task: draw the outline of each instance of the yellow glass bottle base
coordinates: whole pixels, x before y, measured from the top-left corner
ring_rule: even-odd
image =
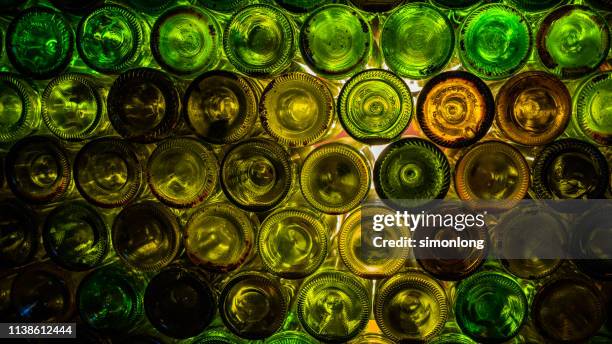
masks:
[[[507,201],[511,203],[523,199],[527,193],[530,179],[529,166],[520,152],[511,146],[500,141],[489,141],[477,145],[470,149],[457,163],[455,177],[455,187],[458,195],[461,199],[471,201],[479,200],[486,201]]]
[[[386,281],[377,293],[374,313],[377,322],[383,332],[395,340],[428,341],[438,334],[444,326],[448,315],[447,299],[443,288],[433,279],[422,273],[403,273],[395,276]]]
[[[338,248],[340,256],[345,264],[351,272],[364,278],[374,279],[378,279],[391,276],[398,272],[405,264],[411,249],[406,247],[400,248],[387,248],[383,249],[373,247],[371,238],[363,237],[363,233],[372,233],[372,216],[378,214],[383,214],[395,216],[395,212],[389,208],[381,206],[365,206],[359,208],[351,213],[343,222],[338,241]],[[408,236],[408,232],[405,226],[383,232],[386,239],[398,239],[402,236]],[[366,250],[372,250],[369,255]]]
[[[342,214],[354,209],[366,196],[370,188],[371,173],[369,163],[360,152],[348,145],[339,143],[331,143],[322,146],[311,152],[304,162],[300,174],[300,181],[302,193],[307,201],[316,209],[325,213],[334,214]]]
[[[263,93],[260,103],[260,117],[262,125],[269,135],[281,143],[290,147],[307,146],[322,139],[331,128],[334,120],[334,101],[332,93],[322,80],[308,74],[295,72],[282,75],[272,80]]]
[[[273,273],[283,278],[294,279],[304,278],[317,270],[327,256],[327,228],[313,212],[295,209],[282,209],[268,216],[261,226],[258,238],[258,251],[265,267]]]

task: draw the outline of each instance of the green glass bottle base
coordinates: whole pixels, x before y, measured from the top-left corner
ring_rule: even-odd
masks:
[[[38,100],[38,96],[30,85],[18,75],[10,73],[0,73],[0,142],[7,143],[14,142],[24,138],[29,134],[36,130],[40,122],[40,108]]]
[[[523,291],[516,281],[504,274],[495,272],[480,272],[460,282],[457,291],[455,307],[455,314],[459,325],[465,334],[479,341],[489,341],[502,342],[513,338],[520,330],[527,318],[528,310],[527,300]]]
[[[564,79],[575,79],[594,71],[603,63],[607,56],[610,48],[610,33],[608,24],[604,18],[587,6],[579,5],[567,5],[558,8],[547,15],[540,26],[537,37],[537,49],[541,62],[552,72]]]
[[[612,72],[604,72],[606,73],[597,74],[585,81],[580,87],[574,97],[574,107],[576,115],[573,118],[575,126],[585,135],[585,137],[598,144],[608,146],[612,145],[612,114],[609,101],[612,96]]]
[[[12,64],[20,73],[38,79],[47,79],[60,73],[67,68],[72,61],[74,48],[74,34],[69,23],[62,14],[46,7],[33,7],[21,12],[10,24],[6,36],[6,44],[8,57]]]
[[[255,75],[271,75],[276,74],[288,67],[295,53],[293,25],[280,9],[269,5],[258,4],[245,7],[234,15],[226,27],[223,38],[224,51],[228,59],[237,69],[246,74]]]
[[[158,18],[152,30],[151,39],[151,49],[154,57],[163,68],[175,74],[184,75],[196,73],[208,68],[212,68],[218,61],[221,48],[221,30],[215,18],[208,12],[197,8],[184,6],[174,8],[166,12]]]
[[[404,207],[411,208],[421,206],[433,199],[444,198],[450,186],[450,166],[446,157],[441,150],[428,141],[418,138],[405,138],[391,143],[379,156],[374,167],[374,180],[376,192],[383,201],[392,207],[398,208]]]
[[[491,4],[481,6],[469,14],[459,29],[459,56],[465,67],[470,71],[482,78],[492,80],[497,80],[505,78],[513,74],[522,68],[529,58],[533,44],[531,28],[523,14],[515,8],[500,4]]]
[[[41,104],[42,117],[49,130],[61,139],[66,140],[82,140],[90,137],[100,124],[104,110],[103,99],[98,88],[87,74],[68,73],[60,76],[52,80],[48,85],[42,95]]]
[[[77,32],[77,47],[84,62],[91,68],[102,73],[118,73],[135,66],[142,52],[143,46],[148,40],[148,31],[143,26],[136,13],[129,9],[118,5],[107,5],[97,9],[81,20]]]
[[[450,20],[434,7],[425,3],[415,3],[402,6],[392,13],[385,22],[382,31],[381,42],[382,50],[386,63],[390,68],[401,76],[413,79],[421,79],[432,75],[441,70],[449,62],[454,50],[455,34]]]
[[[303,24],[300,34],[300,47],[302,55],[308,65],[317,72],[331,78],[341,78],[353,74],[366,64],[372,48],[372,34],[369,26],[361,14],[347,6],[333,4],[321,7],[312,12]]]
[[[350,135],[357,140],[371,144],[380,144],[388,142],[401,134],[407,127],[412,116],[413,104],[410,90],[404,81],[391,72],[380,69],[370,69],[357,74],[346,83],[342,89],[338,98],[338,111],[341,124]]]
[[[108,234],[108,229],[103,219],[95,210],[84,203],[75,202],[61,205],[53,210],[47,217],[43,229],[42,237],[45,248],[51,259],[59,265],[69,270],[76,271],[84,271],[99,266],[105,259],[109,249]]]

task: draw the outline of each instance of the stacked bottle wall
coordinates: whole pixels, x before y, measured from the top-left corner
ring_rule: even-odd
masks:
[[[488,343],[612,342],[611,223],[595,223],[593,218],[610,218],[611,205],[563,215],[577,220],[584,230],[570,238],[559,217],[539,212],[537,226],[531,212],[515,205],[524,200],[612,199],[610,167],[612,162],[612,60],[610,53],[610,1],[430,0],[90,0],[0,0],[0,322],[75,323],[79,341],[170,343],[393,343],[397,342]],[[494,258],[487,249],[464,252],[465,259],[441,259],[435,250],[396,247],[364,257],[368,220],[373,213],[394,216],[396,208],[422,208],[433,200],[464,202],[499,202],[505,207],[491,215],[494,222],[509,226],[502,243],[490,230],[465,232],[468,237],[507,247],[528,246],[520,239],[539,230],[586,251],[592,245],[600,260]],[[424,239],[427,233],[399,228],[390,237]]]

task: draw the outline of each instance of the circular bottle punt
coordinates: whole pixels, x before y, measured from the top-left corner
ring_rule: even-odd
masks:
[[[538,199],[594,199],[603,198],[609,186],[609,180],[610,170],[605,156],[594,146],[586,142],[574,139],[563,139],[548,145],[537,155],[533,165],[532,178],[533,190]]]
[[[128,4],[132,7],[141,11],[152,14],[156,14],[161,12],[169,8],[175,4],[177,0],[127,0]]]
[[[290,147],[307,146],[323,139],[332,129],[334,122],[334,101],[332,93],[322,80],[309,74],[298,72],[292,72],[278,77],[272,80],[263,92],[259,105],[259,115],[263,127],[268,134],[282,144]]]
[[[496,206],[510,208],[526,196],[529,188],[530,180],[529,167],[526,160],[518,150],[510,145],[499,141],[489,141],[472,146],[460,159],[456,166],[455,173],[455,188],[458,195],[461,199],[469,201],[491,201]]]
[[[243,343],[241,339],[237,338],[231,333],[221,329],[211,329],[206,331],[196,338],[193,342],[195,344],[238,344]]]
[[[240,9],[245,6],[251,2],[251,0],[197,0],[201,5],[205,7],[216,11],[223,12],[233,12]]]
[[[300,173],[300,182],[302,194],[309,204],[319,211],[330,214],[342,214],[348,212],[358,206],[367,195],[370,189],[371,170],[368,161],[358,150],[346,144],[338,143],[331,143],[320,146],[309,154],[303,163]]]
[[[477,343],[467,336],[466,336],[462,334],[448,333],[450,334],[445,334],[434,338],[430,343],[431,344],[477,344]]]
[[[383,206],[369,205],[364,205],[350,213],[343,221],[338,242],[338,249],[341,259],[352,273],[363,278],[372,279],[378,279],[391,276],[398,272],[405,264],[410,252],[408,247],[400,247],[381,249],[373,246],[373,237],[383,237],[390,240],[396,240],[410,235],[404,226],[377,233],[372,232],[373,224],[373,217],[378,215],[395,216],[395,211]]]
[[[499,235],[498,239],[501,245],[497,249],[503,257],[502,262],[505,268],[512,274],[523,279],[538,279],[550,275],[557,270],[563,261],[559,259],[545,259],[541,257],[549,257],[557,252],[561,258],[566,254],[569,241],[566,226],[557,213],[537,207],[531,208],[519,207],[503,216],[500,221],[493,229],[494,233]],[[529,238],[530,245],[525,245],[525,238]],[[538,228],[537,234],[533,233],[533,228]]]
[[[607,72],[594,75],[582,83],[574,99],[574,107],[576,115],[573,117],[574,125],[585,137],[598,144],[606,146],[612,145],[612,114],[608,108],[608,100],[612,93],[612,72]]]
[[[276,334],[272,336],[265,340],[265,344],[315,344],[320,343],[306,334],[298,331],[284,331]]]
[[[172,262],[179,252],[180,236],[178,220],[169,210],[160,204],[152,201],[143,202],[129,205],[118,214],[114,221],[112,231],[112,241],[114,249],[121,260],[134,269],[147,272],[159,270]]]
[[[52,5],[61,11],[70,13],[76,15],[84,15],[92,10],[100,6],[105,2],[102,0],[51,0]]]
[[[82,280],[77,290],[77,307],[81,320],[94,329],[104,332],[126,331],[136,324],[142,316],[143,310],[143,290],[144,284],[128,272],[116,266],[110,265],[93,271]]]
[[[606,247],[609,242],[609,238],[612,232],[610,221],[608,221],[612,207],[608,204],[604,202],[604,206],[594,207],[581,216],[576,224],[572,229],[571,247],[574,259],[573,261],[581,271],[593,278],[606,281],[612,281],[612,260]]]
[[[361,14],[346,5],[333,4],[321,7],[312,12],[303,24],[300,34],[300,49],[305,62],[316,72],[331,78],[342,78],[353,74],[363,68],[368,61],[372,48],[373,42],[371,28]]]
[[[60,139],[72,141],[82,140],[93,136],[100,123],[105,110],[102,95],[94,80],[85,74],[75,73],[66,73],[55,78],[46,87],[41,98],[41,111],[42,117],[49,130]]]
[[[597,333],[604,323],[606,318],[603,296],[597,287],[588,280],[573,278],[560,278],[547,283],[538,291],[533,302],[533,317],[539,332],[555,342],[581,342],[588,339]]]
[[[430,142],[419,138],[404,138],[390,144],[385,148],[376,161],[374,169],[374,183],[376,191],[380,198],[390,206],[395,208],[402,207],[412,208],[424,205],[431,200],[444,198],[450,186],[451,175],[449,162],[443,152]]]
[[[292,186],[294,177],[293,166],[287,151],[276,142],[265,139],[250,139],[234,146],[226,153],[221,166],[221,185],[225,194],[231,202],[243,209],[251,211],[265,211],[273,208],[286,198]]]
[[[18,197],[27,202],[37,204],[54,202],[63,198],[67,192],[71,183],[71,170],[68,158],[64,150],[56,140],[42,136],[30,136],[15,143],[10,149],[5,159],[5,166],[8,184],[13,193]]]
[[[533,146],[546,144],[552,141],[564,132],[570,120],[572,109],[571,96],[563,82],[553,75],[538,71],[520,73],[508,80],[499,91],[496,97],[496,106],[497,112],[496,123],[506,137],[521,145]]]
[[[41,266],[26,270],[18,274],[14,279],[11,286],[10,295],[11,305],[17,314],[20,322],[50,322],[50,323],[66,321],[71,318],[74,307],[74,297],[73,292],[67,281],[66,276],[58,270],[47,268]]]
[[[462,71],[452,71],[439,74],[430,79],[419,94],[417,102],[417,117],[420,127],[427,137],[437,144],[449,148],[462,148],[473,144],[485,136],[492,124],[495,116],[495,104],[493,96],[489,88],[483,81],[473,74]]]
[[[56,207],[46,218],[42,231],[42,238],[45,249],[52,261],[65,269],[73,271],[85,271],[101,265],[105,259],[109,250],[109,232],[103,219],[98,212],[91,207],[81,202],[69,202]]]
[[[198,137],[210,143],[219,144],[235,143],[248,136],[251,132],[257,120],[258,93],[256,86],[247,78],[231,72],[226,71],[214,70],[201,75],[192,82],[187,89],[184,100],[185,105],[184,114],[186,120]]]
[[[316,8],[329,3],[333,0],[275,0],[277,4],[286,9],[292,12],[299,13],[306,13],[310,12]]]
[[[229,61],[241,72],[251,75],[271,75],[279,73],[289,65],[295,53],[295,43],[293,25],[280,9],[264,4],[255,4],[243,8],[233,15],[224,32],[223,43],[225,53]]]
[[[447,301],[444,290],[435,280],[422,273],[403,273],[386,280],[382,286],[377,292],[374,313],[376,321],[383,333],[397,341],[403,340],[414,341],[426,341],[437,335],[443,328],[447,318],[448,310]]]
[[[463,333],[478,341],[497,343],[504,342],[516,336],[527,318],[528,307],[527,300],[523,291],[518,283],[510,277],[504,274],[496,272],[480,272],[461,281],[457,289],[455,308],[455,315],[458,323]]]
[[[69,23],[61,13],[46,7],[32,7],[20,13],[12,20],[7,31],[6,45],[8,57],[12,64],[20,73],[35,79],[47,79],[60,73],[68,67],[72,60],[74,48],[74,34]]]
[[[278,280],[267,274],[256,272],[243,272],[232,277],[223,287],[219,300],[221,317],[226,327],[240,337],[251,340],[267,338],[280,329],[288,310],[288,305]]]
[[[217,202],[198,208],[190,217],[185,226],[183,240],[187,256],[195,264],[207,270],[221,273],[234,270],[243,264],[253,251],[255,239],[255,225],[247,213],[229,203]]]
[[[414,247],[414,255],[421,267],[432,276],[440,280],[451,281],[456,281],[461,280],[474,273],[480,268],[486,259],[489,252],[490,241],[486,227],[479,228],[475,227],[461,233],[461,239],[466,240],[471,240],[482,241],[483,245],[481,249],[470,247],[471,248]],[[447,227],[441,226],[437,228],[430,228],[427,230],[417,230],[412,233],[411,238],[416,242],[420,242],[424,240],[446,240],[457,237],[457,230],[450,226]],[[455,216],[462,214],[462,211],[458,209],[445,209],[444,211]]]
[[[440,6],[440,7],[457,9],[469,7],[478,3],[482,1],[483,0],[429,0],[431,1],[436,5]]]
[[[343,87],[338,98],[338,112],[340,121],[345,130],[356,140],[372,144],[379,144],[386,143],[400,135],[408,127],[412,114],[412,99],[410,90],[404,81],[391,72],[379,69],[370,69],[353,76]]]
[[[266,269],[280,277],[290,279],[300,279],[312,274],[319,268],[327,256],[328,246],[328,229],[315,213],[297,208],[284,208],[273,213],[264,220],[259,231],[257,242],[258,246],[258,252]]]
[[[509,0],[509,2],[518,8],[525,11],[534,12],[538,12],[547,10],[554,7],[567,1],[568,0]]]
[[[142,188],[142,179],[143,169],[136,153],[130,144],[117,138],[107,137],[94,140],[84,145],[76,156],[74,166],[74,175],[76,187],[84,198],[90,203],[103,208],[112,208],[124,206],[134,200],[139,194]]]
[[[37,226],[34,219],[34,215],[28,206],[17,201],[8,199],[0,202],[0,267],[8,269],[22,266],[29,262],[36,252],[38,240]]]
[[[207,199],[217,190],[217,182],[219,171],[219,165],[216,157],[211,150],[193,138],[170,138],[160,143],[149,158],[146,173],[147,180],[150,190],[160,201],[168,206],[176,208],[188,208],[193,207]]]
[[[175,74],[182,75],[187,75],[196,73],[214,66],[219,60],[221,48],[221,30],[214,16],[208,11],[194,7],[186,6],[180,6],[168,10],[158,18],[154,25],[151,36],[151,50],[156,61],[165,69]]]
[[[16,141],[25,137],[37,129],[40,123],[40,105],[37,93],[34,90],[28,83],[16,74],[6,73],[0,73],[0,142],[5,143]]]
[[[360,280],[348,273],[339,271],[323,271],[312,276],[303,282],[297,297],[297,311],[299,320],[304,329],[312,336],[321,341],[336,343],[345,342],[357,336],[367,325],[371,306],[368,290]]]
[[[165,269],[151,279],[147,286],[144,296],[144,309],[149,320],[157,330],[173,338],[189,338],[200,334],[211,323],[216,312],[216,302],[208,282],[195,270],[177,266],[173,266]]]
[[[404,2],[404,0],[349,0],[353,5],[362,10],[372,12],[384,12],[389,11],[398,6]]]
[[[400,76],[415,79],[422,79],[435,74],[445,67],[453,54],[455,41],[453,28],[449,19],[441,12],[433,6],[426,3],[412,3],[400,7],[389,15],[382,28],[381,45],[386,64]]]
[[[149,68],[136,68],[128,71],[120,75],[113,84],[108,95],[107,103],[110,122],[120,135],[129,140],[142,143],[149,143],[158,141],[168,136],[170,132],[178,123],[181,104],[178,92],[173,80],[161,71]]]
[[[554,73],[565,79],[575,79],[594,71],[600,66],[607,57],[610,47],[610,34],[608,25],[604,18],[586,6],[580,5],[565,5],[548,14],[543,20],[537,35],[537,48],[540,59],[544,66]]]
[[[107,5],[96,9],[80,21],[77,32],[77,47],[84,62],[91,68],[102,73],[119,73],[137,65],[143,53],[143,48],[148,41],[148,24],[138,14],[127,8],[116,5]]]
[[[482,78],[490,80],[497,80],[506,78],[520,70],[530,57],[533,44],[533,39],[530,24],[520,11],[513,7],[501,4],[487,4],[479,7],[470,13],[461,26],[458,34],[459,46],[459,56],[464,66],[470,71]]]

